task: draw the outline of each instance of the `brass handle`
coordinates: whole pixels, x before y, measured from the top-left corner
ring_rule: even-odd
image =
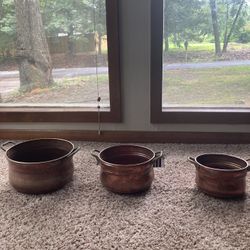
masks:
[[[69,155],[66,156],[69,157],[70,157],[77,153],[81,148],[79,147],[77,147],[73,149]]]
[[[101,161],[100,158],[100,151],[98,150],[93,150],[91,153],[92,156],[96,158],[97,162],[97,165],[99,165]]]
[[[248,164],[247,171],[250,171],[250,164]],[[250,159],[245,160],[248,162],[250,162]]]
[[[188,157],[188,161],[194,164],[196,164],[196,162],[194,158],[192,157]]]
[[[193,164],[195,165],[196,169],[199,169],[201,167],[199,163],[195,160],[196,159],[192,157],[188,157],[188,161]]]
[[[155,155],[154,159],[153,160],[153,167],[162,167],[163,165],[163,151],[158,151],[160,152],[156,152]]]
[[[4,147],[9,144],[13,144],[14,147],[15,145],[17,144],[11,141],[8,141],[6,142],[1,145],[1,149],[6,152],[6,151],[9,150]]]

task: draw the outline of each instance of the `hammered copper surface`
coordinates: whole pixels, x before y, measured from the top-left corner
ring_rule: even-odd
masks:
[[[196,169],[196,183],[198,188],[205,193],[215,197],[224,198],[237,198],[245,196],[246,192],[246,177],[248,169],[248,163],[244,160],[240,158],[233,156],[222,154],[204,154],[195,158],[195,159],[189,157],[189,161],[195,165]]]
[[[23,193],[34,194],[46,193],[54,191],[62,187],[72,179],[74,169],[72,156],[80,149],[78,148],[74,148],[74,145],[68,141],[60,139],[38,139],[36,140],[32,140],[17,144],[6,151],[6,157],[8,161],[9,169],[9,183],[18,191]],[[4,149],[3,144],[2,147]]]
[[[95,150],[91,153],[97,160],[101,167],[100,178],[103,185],[105,187],[109,190],[116,193],[122,193],[127,194],[132,193],[136,193],[148,190],[150,188],[154,178],[154,172],[153,165],[158,165],[159,166],[158,162],[162,157],[162,152],[155,153],[151,150],[147,148],[139,146],[133,145],[117,145],[119,146],[110,147],[102,151]]]

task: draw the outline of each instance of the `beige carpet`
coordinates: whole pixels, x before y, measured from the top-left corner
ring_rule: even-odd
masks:
[[[250,145],[193,145],[171,144],[146,144],[154,150],[163,149],[166,157],[165,162],[165,169],[155,169],[155,179],[151,190],[144,195],[118,195],[110,193],[101,186],[99,179],[99,167],[95,165],[95,159],[90,156],[90,150],[95,149],[101,149],[112,144],[91,143],[85,142],[80,143],[74,142],[82,146],[82,150],[74,156],[75,168],[74,181],[63,189],[52,194],[36,196],[25,195],[17,193],[9,186],[7,176],[7,162],[2,151],[0,155],[0,202],[1,206],[0,213],[0,249],[34,249],[38,250],[49,249],[130,249],[210,249],[250,249],[250,172],[247,178],[247,188],[249,193],[245,200],[221,200],[212,198],[201,193],[196,189],[194,180],[195,174],[195,169],[187,160],[187,156],[195,156],[201,153],[210,152],[222,152],[237,155],[245,158],[250,158]]]

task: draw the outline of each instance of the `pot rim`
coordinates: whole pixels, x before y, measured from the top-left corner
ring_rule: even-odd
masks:
[[[65,139],[57,138],[37,138],[39,139],[34,139],[28,140],[18,143],[6,150],[6,158],[11,162],[14,163],[21,165],[28,165],[41,164],[52,163],[56,161],[61,160],[65,158],[71,154],[74,150],[75,148],[73,143]],[[9,151],[9,150],[13,149],[13,148],[22,144],[28,143],[36,141],[44,141],[47,140],[53,140],[65,142],[69,144],[71,144],[72,148],[68,153],[62,156],[61,157],[46,161],[34,161],[30,162],[20,161],[16,161],[8,157],[10,156],[7,155]]]
[[[123,144],[119,145],[116,145],[104,148],[104,149],[100,151],[99,156],[100,161],[107,166],[114,167],[120,167],[118,168],[124,167],[128,168],[129,167],[135,167],[144,165],[150,163],[154,159],[156,155],[154,151],[147,147],[134,144]],[[151,158],[145,161],[139,163],[129,164],[117,164],[109,162],[106,161],[102,159],[101,155],[104,151],[109,150],[113,148],[117,148],[119,147],[130,147],[146,149],[147,150],[153,154]]]
[[[245,160],[240,157],[233,155],[226,154],[222,153],[204,153],[206,154],[201,154],[195,157],[195,163],[202,167],[206,169],[222,172],[240,172],[248,169],[249,165],[249,163]],[[244,162],[246,166],[238,169],[225,169],[215,168],[209,167],[200,163],[197,159],[198,158],[202,156],[212,156],[210,155],[217,156],[223,156],[235,158]]]

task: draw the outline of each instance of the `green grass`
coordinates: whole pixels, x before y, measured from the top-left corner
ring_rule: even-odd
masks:
[[[205,42],[199,43],[189,42],[188,48],[188,52],[214,52],[214,43]],[[238,50],[250,48],[250,43],[245,44],[241,43],[233,43],[233,42],[229,44],[229,48],[234,50]],[[169,52],[185,52],[185,49],[183,44],[180,45],[183,47],[179,48],[177,46],[172,43],[171,42]],[[221,44],[221,47],[223,47],[223,44]]]
[[[245,44],[241,43],[239,43],[233,42],[229,44],[229,49],[234,50],[249,49],[250,49],[250,43],[243,43]]]
[[[4,98],[3,102],[7,103],[18,102],[26,102],[26,100],[29,104],[29,98],[30,100],[31,96],[39,102],[39,99],[43,96],[51,96],[51,100],[49,102],[53,101],[53,95],[54,95],[61,92],[67,92],[69,97],[71,96],[71,90],[76,88],[80,88],[94,86],[94,90],[93,94],[96,94],[97,88],[96,76],[95,75],[91,75],[89,76],[85,76],[69,78],[56,79],[52,85],[50,86],[35,86],[27,88],[21,88],[15,92],[14,92],[5,100]],[[103,86],[108,85],[108,75],[106,74],[100,74],[98,77],[98,81],[100,89]],[[61,101],[62,103],[64,102],[63,97]],[[84,99],[84,96],[81,98]]]
[[[204,43],[189,43],[188,47],[188,51],[191,52],[199,52],[203,51],[210,52],[214,50],[214,44],[212,43],[202,42]],[[181,46],[183,47],[179,48],[174,45],[175,44],[170,44],[170,48],[169,52],[180,52],[185,51],[184,45],[182,44]]]
[[[55,81],[55,82],[52,86],[52,88],[61,88],[65,86],[76,85],[87,83],[93,84],[97,84],[97,80],[96,75],[92,75],[88,76],[84,76],[69,78],[63,78]],[[101,74],[99,75],[98,76],[98,84],[103,84],[108,82],[108,75],[106,74]]]
[[[163,96],[163,103],[171,104],[175,105],[196,106],[206,105],[211,106],[215,105],[222,106],[250,106],[250,66],[235,66],[233,67],[228,67],[209,69],[193,69],[169,70],[164,73]]]

